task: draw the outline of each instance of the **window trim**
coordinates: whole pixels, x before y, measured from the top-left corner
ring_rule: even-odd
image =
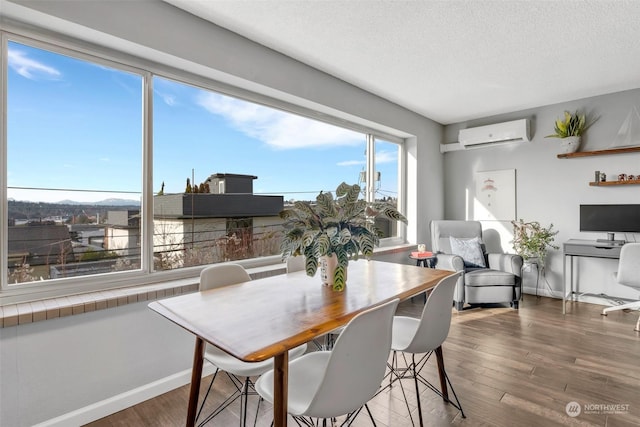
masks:
[[[61,296],[155,283],[196,277],[204,266],[197,266],[165,271],[153,271],[153,235],[153,211],[148,208],[153,206],[153,77],[157,76],[261,105],[358,132],[370,137],[398,144],[398,210],[406,213],[406,167],[407,161],[406,140],[413,135],[385,126],[371,127],[320,111],[323,106],[318,105],[318,110],[221,82],[208,77],[175,68],[116,50],[8,19],[0,21],[0,74],[2,93],[7,94],[8,43],[12,41],[139,75],[143,81],[143,115],[142,186],[143,198],[141,206],[143,220],[141,226],[143,241],[142,264],[139,270],[61,279],[48,279],[45,284],[34,282],[17,285],[9,285],[6,280],[8,269],[7,260],[8,242],[6,238],[1,239],[0,273],[2,277],[0,291],[0,306]],[[4,161],[0,165],[0,211],[4,219],[8,216],[7,181],[7,129],[6,125],[7,97],[3,96],[0,105],[0,113],[3,121],[0,136],[0,145]],[[398,236],[381,240],[380,249],[406,244],[407,227],[399,223]],[[280,255],[237,261],[248,268],[277,264],[281,262]],[[4,222],[2,226],[3,234],[7,236],[8,222]]]

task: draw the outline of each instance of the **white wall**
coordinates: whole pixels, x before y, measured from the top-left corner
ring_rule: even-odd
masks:
[[[557,139],[544,137],[553,133],[553,122],[562,116],[564,110],[573,111],[577,109],[595,114],[600,117],[584,136],[580,152],[609,148],[622,124],[633,106],[640,106],[640,89],[580,100],[447,126],[445,130],[445,142],[456,141],[459,129],[523,118],[531,119],[532,142],[445,153],[445,217],[451,219],[465,219],[467,203],[471,203],[475,187],[474,172],[507,169],[516,169],[517,217],[528,221],[535,220],[546,226],[552,223],[559,232],[555,240],[561,247],[563,242],[570,238],[589,239],[606,238],[605,233],[580,233],[579,228],[579,204],[640,203],[640,186],[589,187],[588,182],[593,181],[596,169],[605,172],[609,180],[621,173],[640,174],[640,153],[565,159],[558,159],[556,154],[561,153]],[[580,258],[578,272],[581,291],[613,294],[622,297],[639,297],[627,288],[615,284],[612,273],[618,261]],[[561,297],[562,281],[562,249],[550,253],[547,278],[556,296]],[[513,231],[509,223],[487,222],[484,227]],[[501,243],[512,251],[509,234]],[[640,241],[640,235],[628,234],[626,239]]]
[[[148,301],[115,308],[0,329],[0,425],[16,427],[33,425],[80,409],[146,385],[190,368],[195,340],[193,336],[147,308]],[[78,420],[92,413],[99,414],[110,405],[106,404],[78,415],[58,425],[79,425]]]
[[[407,136],[407,215],[409,219],[408,238],[411,242],[426,241],[429,220],[443,216],[442,157],[438,151],[444,129],[441,125],[236,35],[159,1],[79,1],[0,0],[0,5],[4,24],[16,28],[25,23],[85,40],[100,46],[108,46],[151,61],[181,69],[268,96],[387,132]],[[15,327],[0,329],[0,426],[25,426],[52,419],[177,373],[190,366],[193,339],[149,311],[145,303]]]

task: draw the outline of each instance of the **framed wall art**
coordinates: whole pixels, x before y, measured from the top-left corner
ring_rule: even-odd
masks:
[[[475,192],[473,214],[474,220],[488,220],[509,221],[516,220],[516,187],[515,183],[516,173],[515,169],[484,171],[475,173]]]

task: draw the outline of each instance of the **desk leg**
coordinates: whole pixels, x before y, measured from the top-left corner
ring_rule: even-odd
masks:
[[[574,255],[564,255],[563,258],[563,315],[567,314],[566,313],[566,301],[575,301],[574,292]],[[567,257],[569,264],[569,270],[567,275]],[[569,290],[567,294],[567,281]]]
[[[563,254],[563,274],[562,305],[562,312],[564,316],[566,313],[566,279],[567,281],[566,268],[567,256]]]
[[[197,412],[199,390],[201,382],[205,342],[200,337],[196,337],[191,382],[186,425],[188,427],[193,427],[195,424]]]
[[[275,356],[274,361],[274,427],[287,427],[287,416],[288,410],[287,406],[288,398],[288,352],[286,351],[279,355]]]
[[[449,401],[445,370],[444,365],[443,355],[443,351],[441,346],[435,349],[436,356],[439,375],[442,394],[445,401]]]
[[[574,294],[574,257],[572,254],[569,258],[569,263],[570,261],[569,268],[570,268],[569,273],[569,293],[571,301],[576,301]],[[579,264],[579,259],[578,262]],[[577,293],[577,288],[576,291]]]

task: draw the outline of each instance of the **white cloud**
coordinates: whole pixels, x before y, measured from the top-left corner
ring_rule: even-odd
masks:
[[[22,76],[29,79],[36,79],[40,77],[49,78],[53,78],[55,79],[61,77],[61,73],[56,69],[29,58],[26,56],[25,52],[13,49],[8,49],[8,60],[9,66]]]
[[[365,165],[367,161],[363,160],[347,160],[349,161],[345,161],[339,162],[338,161],[337,166],[348,166],[361,165]]]
[[[175,92],[184,85],[178,83],[166,80],[162,78],[154,78],[153,82],[153,86],[154,96],[161,98],[164,102],[166,104],[170,106],[176,106],[178,103],[178,98]]]
[[[156,90],[155,95],[159,96],[164,102],[166,104],[170,106],[175,106],[177,103],[176,96],[171,94],[161,92]]]
[[[375,153],[375,162],[376,164],[397,162],[397,151],[390,151],[382,150]]]
[[[393,151],[386,150],[376,151],[375,160],[375,164],[389,163],[393,163],[397,161],[397,152]],[[347,166],[366,165],[366,160],[362,160],[348,160],[339,162],[335,165],[340,166]]]
[[[197,100],[197,103],[211,113],[222,116],[229,121],[234,128],[275,148],[285,149],[353,145],[362,144],[365,136],[355,132],[274,109],[213,93],[202,93]]]
[[[162,97],[165,103],[170,106],[174,106],[176,104],[176,100],[175,96],[171,95],[162,95]]]

